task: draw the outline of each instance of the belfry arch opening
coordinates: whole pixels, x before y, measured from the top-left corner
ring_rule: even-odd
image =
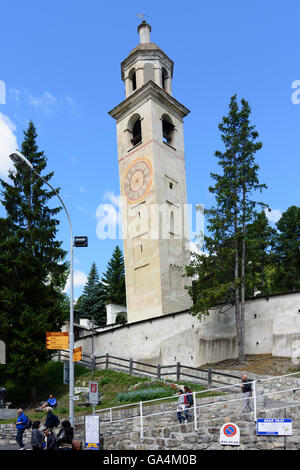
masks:
[[[136,77],[136,73],[135,69],[132,69],[129,73],[129,77],[131,85],[131,90],[132,92],[136,90],[137,86]]]
[[[141,120],[141,116],[138,114],[134,114],[130,119],[128,125],[128,129],[130,133],[130,143],[134,146],[142,142],[142,133]]]
[[[164,114],[162,117],[162,129],[163,141],[168,144],[171,145],[175,144],[174,143],[174,132],[175,128],[170,117],[168,115]]]
[[[163,67],[161,73],[162,73],[161,77],[162,81],[162,88],[166,91],[168,91],[167,83],[168,77],[168,73],[166,69],[164,68]]]

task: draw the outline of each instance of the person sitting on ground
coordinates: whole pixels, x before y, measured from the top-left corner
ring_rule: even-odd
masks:
[[[69,420],[65,420],[63,421],[62,422],[62,426],[57,436],[57,445],[59,450],[72,450],[72,444],[74,433],[74,431]]]
[[[34,421],[32,425],[31,442],[32,450],[42,450],[45,445],[44,441],[44,437],[42,433],[39,429],[41,424],[40,421]]]
[[[53,450],[57,450],[57,445],[56,438],[52,430],[53,429],[47,428],[49,429],[45,429],[44,432],[46,440],[46,450],[52,451]]]
[[[43,409],[47,407],[56,408],[57,406],[57,401],[55,397],[54,397],[52,393],[49,394],[49,399],[43,404],[41,408]]]
[[[58,426],[60,422],[58,417],[57,416],[53,414],[52,409],[51,407],[47,407],[45,411],[47,412],[47,415],[45,423],[45,428],[49,428],[51,429]]]

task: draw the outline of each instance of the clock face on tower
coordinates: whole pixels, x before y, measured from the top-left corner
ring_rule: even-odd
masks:
[[[128,201],[132,203],[138,202],[144,198],[147,194],[151,186],[152,180],[152,167],[150,162],[147,159],[139,158],[131,164],[127,170],[124,183],[125,191]]]

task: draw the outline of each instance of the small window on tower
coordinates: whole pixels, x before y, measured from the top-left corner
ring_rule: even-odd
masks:
[[[137,87],[136,80],[136,73],[135,69],[133,69],[129,72],[129,76],[131,83],[131,91],[135,91]]]
[[[134,146],[141,142],[142,140],[141,121],[139,117],[134,124],[133,126],[132,133],[132,137],[131,142],[133,146]]]
[[[170,145],[174,144],[173,143],[174,137],[174,126],[171,121],[171,120],[168,115],[163,115],[162,118],[162,127],[163,141]]]
[[[166,92],[167,90],[167,85],[168,73],[166,69],[164,67],[162,70],[162,87]]]

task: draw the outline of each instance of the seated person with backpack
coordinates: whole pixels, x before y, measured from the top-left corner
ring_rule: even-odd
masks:
[[[55,415],[53,414],[51,406],[46,408],[47,415],[45,423],[45,428],[47,429],[51,429],[58,426],[60,423],[60,422],[59,418]]]

